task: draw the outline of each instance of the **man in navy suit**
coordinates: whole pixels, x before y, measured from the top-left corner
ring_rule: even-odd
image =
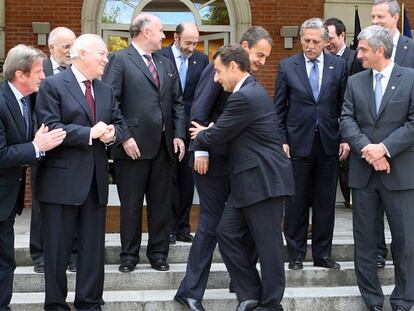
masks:
[[[391,58],[394,62],[400,66],[414,68],[414,41],[400,33],[397,26],[400,15],[400,7],[397,0],[374,0],[374,3],[371,9],[372,24],[384,27],[390,31],[393,37],[393,52]],[[384,211],[380,210],[378,214],[378,247],[377,268],[385,268],[385,259],[388,252],[386,245],[384,231]]]
[[[216,232],[229,192],[229,161],[227,144],[198,148],[192,144],[190,145],[191,157],[190,163],[194,170],[194,179],[200,199],[200,214],[198,228],[188,257],[186,274],[180,285],[174,298],[192,310],[204,310],[201,301],[205,291],[213,255],[217,242]],[[206,126],[211,122],[215,122],[223,111],[225,104],[230,93],[224,90],[219,83],[214,81],[214,68],[212,64],[206,67],[201,76],[195,92],[195,97],[191,111],[190,119]],[[252,26],[242,36],[240,42],[242,46],[248,53],[252,72],[256,71],[265,64],[266,58],[270,55],[272,42],[270,35],[262,26]]]
[[[230,163],[229,167],[230,193],[217,231],[220,250],[234,286],[239,302],[238,311],[259,309],[270,310],[283,310],[281,303],[285,287],[282,230],[281,226],[285,197],[293,194],[294,189],[291,163],[283,151],[280,139],[277,119],[272,101],[267,92],[250,74],[249,54],[239,45],[225,45],[214,54],[215,81],[219,82],[227,92],[231,92],[223,112],[213,126],[204,127],[193,121],[194,128],[190,128],[191,136],[197,144],[208,146],[228,143]],[[253,242],[259,257],[261,269],[261,278],[256,268],[256,262],[251,262],[251,248],[245,237]]]
[[[12,295],[13,275],[15,267],[14,252],[14,234],[13,227],[16,214],[21,214],[24,204],[26,167],[35,165],[41,156],[45,152],[61,144],[66,134],[62,129],[49,130],[42,124],[33,139],[32,107],[28,96],[32,93],[38,91],[41,82],[44,78],[42,63],[45,56],[41,51],[22,44],[14,47],[8,52],[3,69],[4,81],[0,85],[0,224],[0,311],[10,310],[9,306]]]
[[[177,26],[174,35],[174,42],[171,46],[161,49],[159,53],[163,54],[166,57],[175,65],[180,78],[185,114],[185,122],[186,128],[189,128],[190,111],[194,98],[195,89],[200,78],[202,71],[208,64],[208,57],[203,53],[197,51],[196,48],[199,38],[199,31],[195,24],[188,22],[183,22]],[[176,240],[186,242],[192,242],[193,238],[189,222],[190,209],[192,205],[194,192],[194,184],[191,167],[189,166],[188,143],[186,146],[186,152],[183,160],[177,163],[173,181],[174,191],[172,201],[172,231],[170,237],[170,243],[174,243]],[[188,134],[187,141],[190,141]]]
[[[300,33],[303,52],[281,61],[279,65],[278,75],[275,87],[274,103],[280,122],[284,151],[292,160],[295,183],[295,195],[288,202],[285,213],[284,230],[290,259],[289,268],[296,270],[302,269],[307,247],[307,233],[309,218],[309,207],[308,202],[309,189],[312,189],[312,250],[314,265],[332,269],[339,269],[340,265],[331,258],[331,252],[334,222],[334,213],[337,178],[338,160],[345,159],[350,151],[347,143],[340,143],[339,136],[339,115],[346,83],[347,73],[345,61],[338,57],[322,53],[328,38],[328,33],[321,19],[314,18],[306,21],[302,24]]]
[[[106,149],[108,145],[121,143],[123,136],[123,122],[120,111],[116,105],[112,88],[97,79],[103,74],[105,66],[108,62],[106,45],[98,35],[84,34],[76,39],[71,51],[73,63],[70,68],[45,80],[38,94],[36,110],[38,122],[43,122],[52,129],[63,128],[67,134],[64,143],[46,154],[39,166],[37,178],[36,196],[39,200],[41,209],[44,247],[45,275],[45,310],[71,310],[66,301],[67,293],[67,284],[66,269],[68,265],[75,231],[78,233],[78,263],[74,305],[77,310],[101,310],[104,279],[104,259],[106,208],[108,197],[108,161]]]
[[[51,31],[48,37],[48,46],[50,53],[50,57],[43,60],[43,70],[46,77],[56,74],[69,67],[72,61],[70,55],[70,50],[76,37],[72,30],[65,27],[57,27]],[[41,224],[41,219],[39,203],[36,197],[32,195],[31,219],[30,226],[30,241],[29,243],[30,255],[33,261],[35,273],[44,273],[43,246]],[[76,239],[75,237],[71,257],[68,267],[68,271],[76,272],[77,248]],[[32,185],[32,194],[35,194],[36,182],[37,166],[34,166],[31,171]],[[35,92],[31,98],[34,104],[36,98],[36,94]]]

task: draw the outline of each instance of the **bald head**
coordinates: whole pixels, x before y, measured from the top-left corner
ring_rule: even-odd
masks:
[[[174,34],[174,43],[178,50],[187,58],[191,56],[194,52],[199,39],[199,31],[197,27],[194,23],[188,22],[184,22],[177,25],[176,30]]]
[[[152,53],[162,48],[161,47],[162,41],[165,37],[162,24],[160,20],[157,16],[151,14],[145,13],[141,13],[134,18],[130,27],[130,34],[133,41],[139,47],[146,53]]]
[[[70,48],[71,50],[74,40],[75,42],[76,37],[73,31],[65,27],[57,27],[52,30],[49,35],[48,40],[48,45],[51,56],[60,66],[68,67],[71,63],[70,52]]]

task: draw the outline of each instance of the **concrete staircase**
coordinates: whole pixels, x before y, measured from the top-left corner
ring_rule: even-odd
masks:
[[[118,234],[107,234],[106,250],[105,283],[104,299],[105,301],[104,310],[115,310],[119,311],[128,310],[157,311],[184,310],[180,305],[172,300],[176,290],[185,272],[186,266],[186,261],[191,244],[179,243],[171,246],[169,259],[170,271],[166,272],[159,272],[152,270],[145,256],[146,246],[142,247],[140,256],[141,262],[133,273],[126,274],[118,272],[120,244]],[[331,271],[321,268],[313,267],[309,257],[305,263],[303,271],[291,271],[286,267],[286,278],[287,286],[283,303],[285,310],[300,311],[324,311],[345,310],[349,311],[366,310],[359,293],[356,283],[353,260],[353,241],[348,237],[335,238],[332,256],[341,263],[342,268],[338,271]],[[17,267],[15,272],[14,291],[11,307],[13,311],[29,311],[43,310],[44,292],[44,284],[43,275],[34,273],[29,255],[27,235],[16,236],[16,255]],[[208,286],[203,304],[207,310],[221,311],[234,310],[237,304],[236,296],[228,292],[229,277],[218,251],[216,249]],[[383,286],[384,292],[388,297],[392,289],[394,274],[391,262],[387,262],[386,268],[378,272]],[[68,272],[68,286],[69,290],[68,301],[73,301],[74,293],[75,273]],[[385,301],[384,310],[390,310],[389,302]]]

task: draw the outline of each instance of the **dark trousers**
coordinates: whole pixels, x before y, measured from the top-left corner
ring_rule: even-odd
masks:
[[[359,289],[364,300],[367,305],[382,305],[384,300],[382,289],[378,278],[376,262],[378,237],[377,230],[377,218],[382,205],[384,209],[389,223],[392,236],[391,250],[395,267],[395,287],[390,297],[391,305],[401,305],[409,310],[414,304],[414,232],[413,228],[414,218],[414,210],[412,205],[414,200],[414,190],[395,191],[387,190],[382,183],[379,175],[384,173],[373,173],[367,185],[361,189],[352,189],[353,199],[353,229],[355,244],[355,267]]]
[[[223,212],[224,208],[229,192],[229,184],[228,177],[219,177],[207,175],[200,175],[194,172],[194,179],[200,199],[200,212],[198,228],[191,246],[187,262],[186,273],[181,283],[177,292],[178,295],[199,300],[202,299],[206,288],[214,251],[216,247],[217,241],[216,231]]]
[[[45,310],[71,310],[66,302],[67,290],[67,284],[66,269],[68,265],[75,231],[78,230],[79,244],[78,261],[76,279],[76,288],[74,305],[77,310],[100,310],[103,303],[102,297],[104,281],[104,262],[106,207],[98,204],[96,185],[93,185],[87,199],[81,206],[59,205],[40,202],[42,214],[45,270]]]
[[[239,208],[232,206],[226,206],[217,231],[219,248],[230,276],[239,301],[251,299],[256,299],[260,301],[260,307],[264,310],[279,310],[285,287],[285,277],[283,251],[283,244],[281,223],[284,205],[284,198],[272,198],[247,207]],[[245,241],[252,241],[257,250],[261,269],[261,279],[256,268],[256,261],[251,261],[251,244]]]
[[[9,306],[12,296],[13,283],[14,271],[16,266],[14,256],[14,225],[16,212],[12,212],[10,216],[6,219],[4,221],[0,221],[0,310],[9,310]]]
[[[385,236],[384,215],[384,208],[380,205],[377,218],[377,230],[378,240],[377,245],[378,251],[378,255],[380,255],[384,258],[386,258],[388,253],[388,250],[386,245]]]
[[[31,216],[30,227],[30,236],[29,247],[30,255],[34,264],[39,264],[43,263],[43,249],[42,230],[41,213],[39,201],[37,199],[33,194],[32,196]],[[35,193],[37,169],[34,165],[31,169],[31,178],[32,194]],[[71,262],[73,259],[76,263],[76,258],[78,250],[77,243],[77,233],[76,233],[73,241],[71,257]]]
[[[323,150],[320,140],[319,133],[315,131],[315,136],[311,154],[307,157],[299,157],[291,156],[295,186],[295,195],[287,200],[287,204],[285,212],[284,231],[288,251],[290,260],[298,260],[302,261],[305,257],[307,248],[307,235],[309,219],[309,203],[307,199],[309,196],[308,192],[310,188],[313,190],[312,196],[312,250],[313,260],[316,261],[331,255],[332,242],[334,225],[334,215],[338,162],[338,156],[326,156]]]
[[[194,190],[194,184],[192,172],[192,168],[189,167],[189,155],[187,151],[181,162],[176,162],[173,181],[172,208],[172,234],[179,235],[189,235],[191,231],[189,220],[191,207],[193,202]]]
[[[121,220],[120,226],[121,244],[121,261],[130,260],[135,263],[139,263],[139,253],[142,235],[142,209],[144,196],[145,194],[147,205],[148,227],[149,237],[147,251],[147,256],[150,262],[160,259],[167,259],[169,250],[169,239],[171,220],[171,202],[173,162],[168,153],[164,140],[161,144],[159,152],[155,158],[147,160],[115,160],[114,165],[118,192],[121,204],[120,216]]]

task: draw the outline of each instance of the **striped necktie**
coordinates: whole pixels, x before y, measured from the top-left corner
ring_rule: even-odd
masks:
[[[142,55],[145,57],[148,63],[148,68],[158,88],[160,85],[160,83],[157,70],[153,62],[151,55],[147,54]]]
[[[26,141],[29,137],[30,125],[31,121],[30,114],[30,110],[28,102],[26,98],[22,96],[21,100],[22,108],[22,112],[25,124],[26,130]]]

